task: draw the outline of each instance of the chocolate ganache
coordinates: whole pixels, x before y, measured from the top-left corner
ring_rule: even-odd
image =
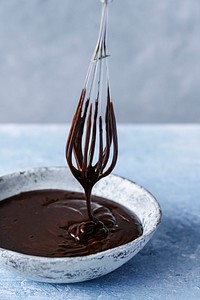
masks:
[[[109,233],[105,236],[101,228],[98,228],[98,235],[94,234],[90,235],[87,208],[85,204],[84,194],[60,190],[39,190],[37,191],[32,191],[19,194],[6,199],[0,202],[0,247],[26,254],[49,257],[70,257],[87,255],[112,248],[128,242],[136,238],[142,234],[142,227],[140,222],[136,216],[128,210],[114,202],[95,196],[92,197],[92,202],[91,207],[94,217],[105,225]],[[89,235],[86,239],[78,242],[70,235],[68,229],[75,224],[87,224],[88,227],[85,233]]]

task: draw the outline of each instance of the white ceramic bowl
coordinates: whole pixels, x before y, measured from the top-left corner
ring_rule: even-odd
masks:
[[[153,196],[143,188],[128,180],[114,175],[110,175],[97,183],[93,191],[93,195],[101,196],[117,202],[125,206],[136,214],[140,219],[142,223],[144,231],[142,236],[131,242],[99,253],[80,257],[51,258],[28,255],[0,248],[0,266],[5,266],[13,270],[30,279],[43,282],[60,283],[66,283],[79,282],[96,278],[106,274],[118,268],[129,260],[142,249],[152,236],[159,224],[161,219],[161,210],[159,205]],[[72,176],[68,168],[40,168],[12,174],[0,177],[0,201],[8,197],[27,191],[43,189],[60,189],[71,190],[81,192],[82,189],[78,182]]]

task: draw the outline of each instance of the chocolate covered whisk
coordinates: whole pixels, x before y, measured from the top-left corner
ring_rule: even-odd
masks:
[[[97,181],[111,173],[117,161],[118,149],[117,133],[115,116],[111,96],[108,65],[107,40],[108,7],[111,0],[101,0],[102,4],[102,12],[100,28],[97,44],[90,63],[76,112],[74,116],[68,138],[66,150],[66,156],[69,167],[73,174],[83,187],[85,192],[87,202],[88,216],[91,221],[95,222],[99,221],[92,214],[90,201],[92,188]]]

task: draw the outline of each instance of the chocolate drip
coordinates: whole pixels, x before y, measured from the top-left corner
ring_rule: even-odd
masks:
[[[85,223],[77,224],[74,226],[69,228],[69,231],[74,238],[78,241],[83,240],[91,235],[99,233],[102,236],[107,235],[108,231],[104,224],[99,222],[94,216],[91,209],[91,192],[93,187],[97,181],[111,173],[117,161],[118,149],[116,123],[113,105],[110,98],[109,88],[107,91],[107,101],[105,117],[105,145],[103,145],[103,134],[102,117],[98,115],[98,109],[99,103],[97,99],[95,103],[94,110],[88,98],[85,102],[86,90],[83,88],[77,110],[73,119],[67,143],[66,152],[66,158],[72,173],[82,186],[85,192],[89,220],[87,224]],[[97,142],[97,137],[99,143],[97,160],[94,162],[95,147]]]

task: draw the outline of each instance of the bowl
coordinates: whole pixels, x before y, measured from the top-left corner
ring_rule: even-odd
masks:
[[[85,256],[53,258],[28,255],[13,251],[0,248],[0,265],[6,267],[29,279],[42,282],[57,283],[67,283],[80,282],[96,278],[106,274],[118,268],[128,261],[141,250],[150,239],[157,228],[161,220],[161,210],[159,205],[155,198],[147,190],[133,182],[121,177],[111,174],[97,183],[94,188],[93,195],[101,196],[119,203],[123,205],[136,214],[139,218],[143,226],[143,234],[138,238],[128,243],[108,250]],[[23,192],[44,189],[55,189],[72,190],[76,192],[83,192],[80,185],[71,174],[68,168],[57,167],[55,168],[39,168],[11,174],[0,177],[0,201],[9,197]]]

